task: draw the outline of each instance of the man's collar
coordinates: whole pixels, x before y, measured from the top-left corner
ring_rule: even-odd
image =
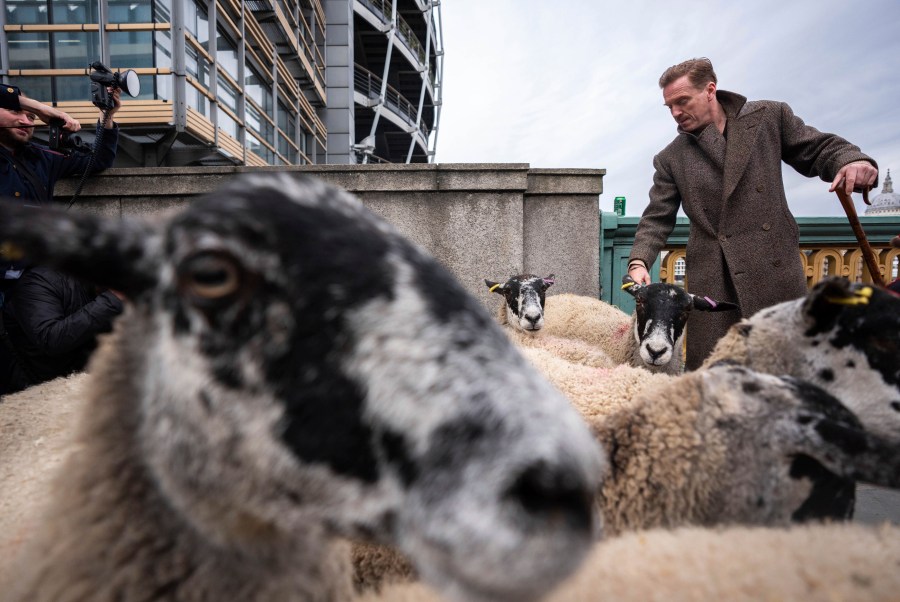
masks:
[[[716,95],[717,100],[723,108],[728,119],[733,118],[739,115],[740,111],[747,102],[747,98],[739,94],[723,90],[717,90]]]

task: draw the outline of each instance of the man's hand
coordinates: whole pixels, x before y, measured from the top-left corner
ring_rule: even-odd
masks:
[[[636,283],[646,285],[651,284],[651,280],[650,275],[646,268],[642,265],[637,263],[634,263],[629,266],[628,274]]]
[[[20,105],[23,110],[30,111],[36,115],[45,123],[49,123],[50,119],[57,118],[64,121],[63,129],[73,133],[79,131],[81,127],[79,122],[66,113],[52,106],[46,105],[28,97],[20,96]]]
[[[121,92],[120,88],[109,86],[107,89],[113,102],[113,105],[109,112],[108,118],[103,125],[104,128],[109,128],[113,127],[113,116],[121,107],[121,102],[120,98]],[[100,112],[100,119],[102,119],[105,112],[101,109]]]
[[[839,171],[830,186],[829,192],[833,192],[843,183],[843,189],[848,196],[855,190],[868,190],[875,182],[878,175],[878,171],[872,164],[867,161],[856,161],[843,166]]]

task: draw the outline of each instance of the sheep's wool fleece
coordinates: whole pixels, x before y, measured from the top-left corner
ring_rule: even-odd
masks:
[[[577,573],[548,598],[546,602],[570,602],[614,600],[621,602],[693,602],[699,600],[759,601],[768,600],[807,602],[855,601],[864,602],[897,601],[900,590],[900,528],[887,525],[875,528],[853,524],[829,524],[777,529],[736,527],[725,529],[684,528],[675,530],[657,530],[633,533],[599,543]],[[441,599],[420,584],[390,587],[380,595],[372,594],[362,598],[362,602],[427,602]]]
[[[504,330],[513,343],[520,348],[542,349],[570,362],[596,368],[614,368],[617,364],[603,351],[585,342],[575,339],[570,339],[546,334],[542,331],[531,333],[524,332],[507,326]]]
[[[82,410],[86,373],[68,377],[61,377],[14,394],[3,396],[0,406],[0,558],[11,559],[27,538],[40,507],[47,497],[46,493],[53,475],[72,450],[75,430],[73,423]],[[4,582],[2,576],[8,562],[0,562],[0,583]]]
[[[567,361],[544,349],[522,349],[522,354],[533,365],[565,395],[593,428],[614,412],[632,407],[634,398],[642,391],[664,386],[672,380],[668,374],[651,373],[646,370],[626,365],[618,365],[610,369],[591,367]]]
[[[565,293],[547,297],[545,304],[545,324],[542,330],[550,335],[581,340],[603,350],[616,364],[631,363],[635,346],[632,321],[632,317],[616,307],[597,299],[589,297]]]

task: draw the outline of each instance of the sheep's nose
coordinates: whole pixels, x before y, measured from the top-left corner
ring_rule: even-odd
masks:
[[[537,323],[541,320],[541,316],[539,315],[526,315],[525,317],[526,321],[530,323],[533,326],[537,325]]]
[[[647,345],[646,349],[652,360],[656,360],[666,352],[667,347],[663,347],[660,349],[656,349],[649,345]]]
[[[592,508],[593,502],[593,495],[582,477],[570,469],[555,467],[541,461],[530,466],[522,472],[507,491],[506,497],[518,503],[531,517],[554,526],[562,523],[572,530],[592,530],[593,518]]]

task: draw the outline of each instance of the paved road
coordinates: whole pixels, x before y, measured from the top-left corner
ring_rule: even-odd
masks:
[[[878,524],[889,521],[895,524],[900,524],[900,491],[890,490],[863,484],[857,484],[857,499],[855,509],[855,521],[870,524]]]

